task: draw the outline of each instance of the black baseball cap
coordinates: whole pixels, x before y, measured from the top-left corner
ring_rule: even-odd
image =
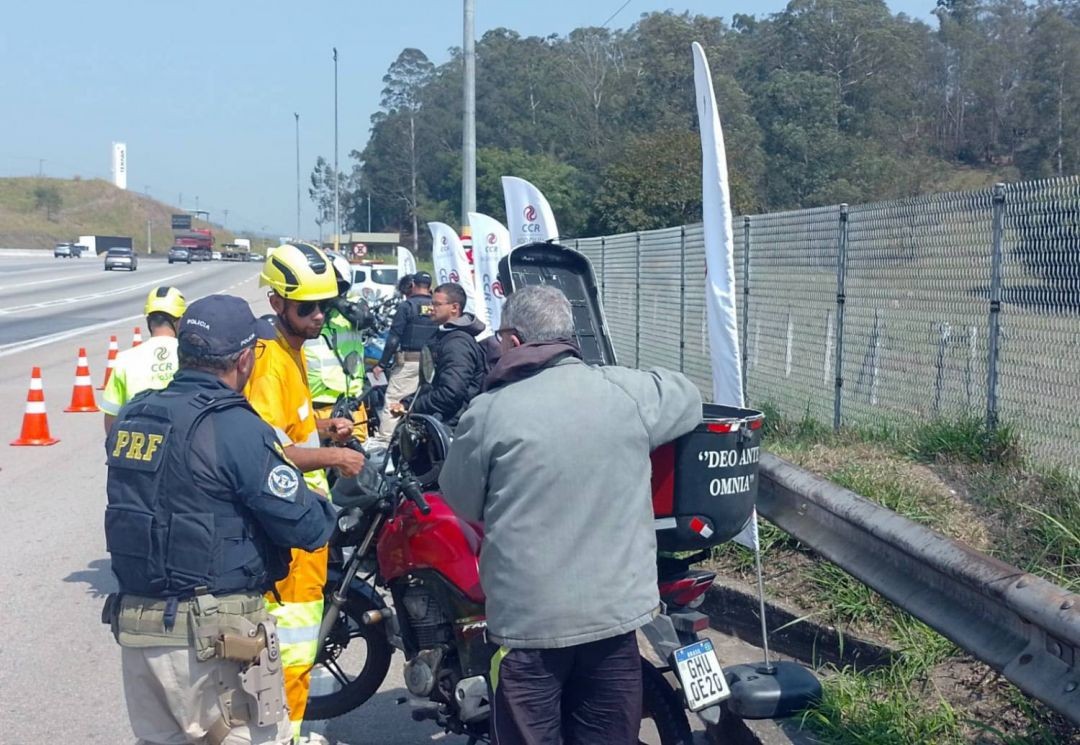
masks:
[[[413,274],[413,280],[414,284],[425,286],[430,286],[432,283],[432,278],[429,272],[423,271]]]
[[[178,332],[179,347],[194,354],[230,355],[252,346],[260,339],[274,339],[277,333],[269,321],[254,316],[248,303],[239,297],[227,295],[210,295],[189,304],[179,323]]]

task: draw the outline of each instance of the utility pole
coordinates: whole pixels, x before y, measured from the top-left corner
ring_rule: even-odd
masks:
[[[296,143],[296,237],[299,238],[301,231],[301,196],[300,173],[300,151],[299,128],[299,121],[300,117],[298,113],[294,112],[296,131],[295,137]]]
[[[227,226],[228,212],[230,211],[227,209],[223,209],[223,224],[222,226],[223,228]]]
[[[371,208],[371,195],[370,190],[367,195],[367,229],[370,234],[372,229]]]
[[[334,245],[335,251],[339,250],[339,244],[341,231],[340,216],[339,180],[338,143],[338,55],[336,47],[333,47],[334,75],[334,200],[335,234]]]
[[[43,176],[43,164],[45,159],[39,159],[39,169],[38,176],[41,177]]]
[[[462,197],[461,226],[468,224],[468,213],[476,211],[476,147],[475,114],[475,0],[464,0],[463,60],[464,64],[463,147]]]
[[[147,253],[152,255],[152,232],[151,228],[153,224],[149,218],[147,221],[147,235],[148,249]]]

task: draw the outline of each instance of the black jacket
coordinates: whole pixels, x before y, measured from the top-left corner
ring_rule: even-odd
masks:
[[[449,426],[455,426],[468,404],[480,391],[487,372],[486,354],[475,338],[486,328],[471,312],[438,328],[434,341],[430,345],[435,365],[435,376],[431,386],[422,386],[418,393],[413,411],[420,414],[436,415]]]

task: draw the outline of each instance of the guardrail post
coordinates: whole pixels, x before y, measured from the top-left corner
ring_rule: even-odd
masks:
[[[748,330],[750,319],[749,309],[750,291],[749,275],[750,271],[751,227],[751,216],[743,216],[744,232],[743,239],[743,265],[742,269],[743,301],[743,321],[741,331],[740,348],[742,385],[744,404],[749,401],[748,388]]]
[[[833,427],[835,432],[839,430],[841,425],[842,407],[844,328],[845,291],[847,254],[849,205],[843,202],[840,207],[837,264],[837,293],[836,298],[837,308],[836,345],[834,407]]]
[[[1003,221],[1006,196],[1006,185],[998,182],[993,188],[992,213],[992,269],[990,290],[987,395],[986,428],[991,432],[996,429],[998,421],[998,402],[997,398],[1002,278]]]
[[[635,352],[635,367],[640,366],[641,315],[641,231],[636,231],[635,238]]]
[[[680,227],[680,300],[679,333],[679,372],[685,372],[686,324],[686,230],[685,225]]]

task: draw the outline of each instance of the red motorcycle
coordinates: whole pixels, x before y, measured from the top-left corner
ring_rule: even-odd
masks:
[[[433,488],[449,442],[445,427],[433,417],[411,415],[399,428],[388,452],[397,473],[339,481],[335,486],[335,502],[350,505],[342,511],[330,546],[337,559],[332,561],[318,657],[307,712],[308,719],[336,718],[363,703],[382,685],[394,649],[405,654],[405,686],[415,698],[412,719],[433,721],[447,732],[469,736],[475,742],[487,742],[490,708],[488,675],[495,646],[486,641],[485,597],[479,581],[478,560],[484,527],[458,518]],[[664,745],[690,743],[691,732],[683,699],[664,677],[667,665],[656,666],[643,657],[643,731],[655,731]],[[666,574],[659,587],[669,618],[690,617],[679,633],[680,646],[697,641],[696,631],[708,624],[705,616],[692,610],[712,583],[713,573],[689,569],[688,563],[671,560],[661,566]],[[371,453],[368,470],[379,471],[379,453]],[[726,688],[718,667],[714,686]],[[388,593],[393,603],[387,603],[381,590]]]
[[[416,699],[412,719],[433,721],[447,732],[469,736],[472,743],[488,740],[490,708],[489,668],[495,647],[486,640],[485,597],[478,578],[483,526],[457,517],[436,491],[439,471],[451,444],[449,433],[438,419],[409,412],[396,428],[388,449],[369,452],[367,466],[357,478],[337,480],[332,488],[334,503],[343,508],[331,542],[332,558],[307,715],[313,719],[335,718],[364,703],[383,683],[394,649],[405,654],[405,686]],[[643,732],[654,731],[663,745],[687,745],[692,739],[686,711],[691,710],[707,723],[718,724],[722,707],[741,718],[782,718],[805,708],[820,696],[820,687],[812,673],[791,662],[721,667],[709,640],[698,637],[710,619],[696,610],[716,575],[691,568],[711,547],[736,535],[752,514],[763,415],[750,410],[706,405],[703,422],[696,430],[653,452],[653,503],[659,549],[658,572],[661,612],[641,630],[653,653],[643,658]],[[427,385],[434,376],[429,354],[421,363],[421,377]],[[671,673],[678,685],[673,687],[665,673]]]

